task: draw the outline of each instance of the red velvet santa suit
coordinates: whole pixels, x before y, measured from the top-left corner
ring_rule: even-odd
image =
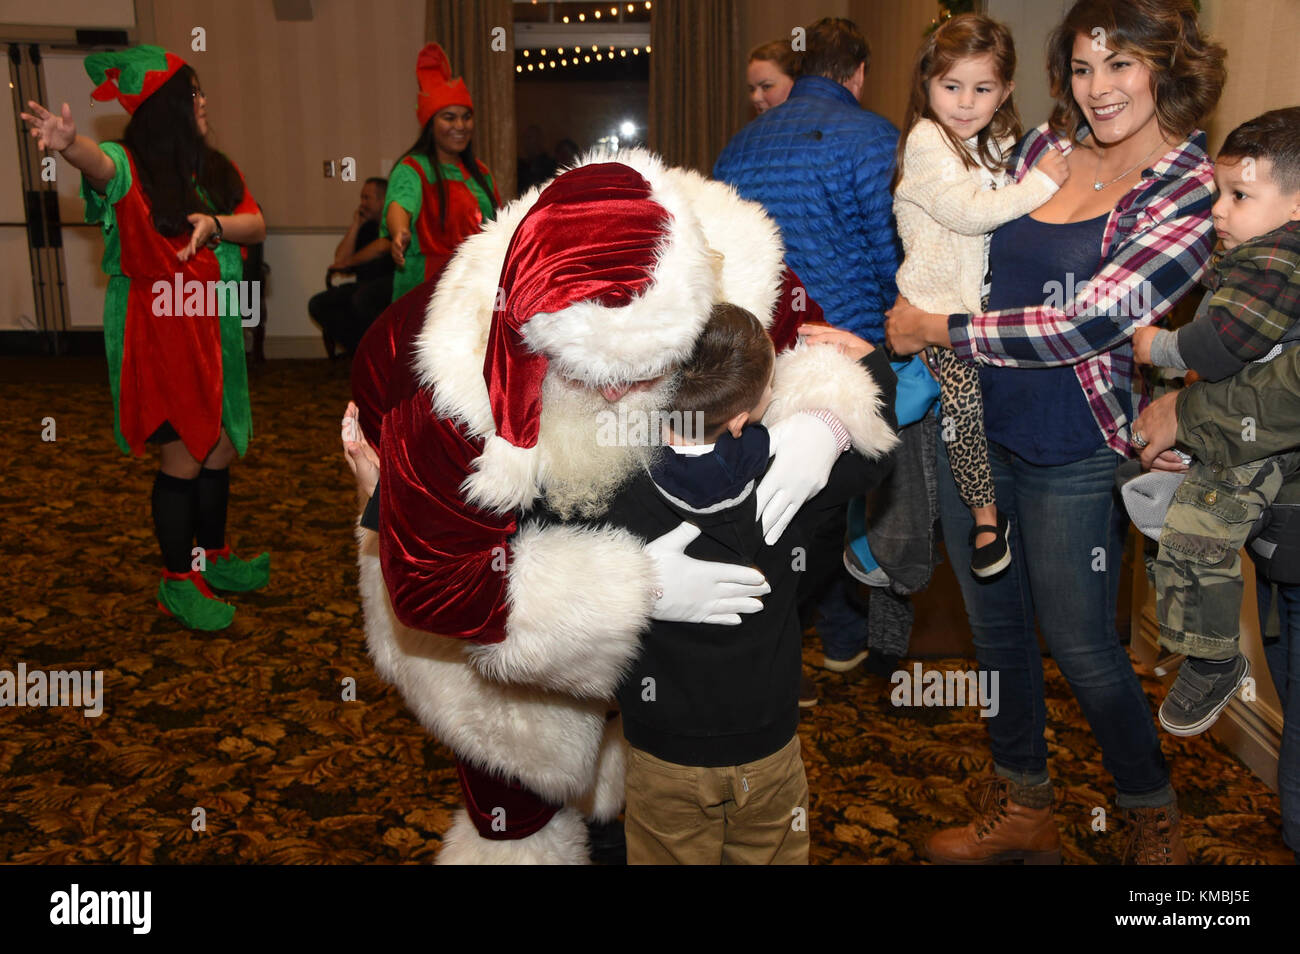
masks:
[[[618,720],[607,718],[613,693],[654,608],[656,575],[642,540],[619,528],[546,519],[547,432],[539,427],[540,378],[557,373],[589,385],[654,378],[686,359],[713,303],[727,300],[753,311],[768,328],[778,348],[775,397],[764,423],[775,423],[806,409],[827,409],[842,420],[860,451],[877,457],[896,440],[878,413],[874,381],[856,362],[830,347],[794,346],[796,325],[821,315],[783,264],[779,231],[758,205],[742,200],[729,188],[635,150],[608,164],[596,159],[503,209],[499,219],[462,245],[440,279],[416,343],[414,361],[423,389],[400,400],[382,416],[381,534],[360,531],[361,584],[369,645],[379,673],[399,687],[418,719],[458,756],[467,805],[445,837],[441,862],[582,862],[587,860],[583,816],[607,821],[621,810],[624,745]]]

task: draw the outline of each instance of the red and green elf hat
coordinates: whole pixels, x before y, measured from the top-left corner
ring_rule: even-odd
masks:
[[[186,65],[180,58],[160,47],[149,45],[141,45],[123,51],[95,53],[85,58],[84,65],[91,80],[98,84],[91,94],[93,99],[103,102],[117,99],[128,113],[133,114],[142,102],[155,92],[182,67]]]

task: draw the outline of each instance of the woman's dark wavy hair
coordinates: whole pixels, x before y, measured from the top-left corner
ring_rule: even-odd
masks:
[[[244,187],[238,171],[222,153],[210,147],[200,133],[194,114],[193,90],[196,85],[196,73],[188,65],[181,68],[139,106],[128,123],[121,142],[131,151],[140,180],[140,185],[150,203],[155,228],[163,235],[174,236],[188,233],[192,229],[186,217],[195,212],[230,214],[244,197]],[[211,201],[211,206],[200,197],[200,189]]]
[[[891,192],[896,190],[903,174],[903,161],[908,136],[920,118],[937,121],[950,146],[966,168],[975,168],[977,164],[960,137],[940,122],[929,102],[929,82],[936,77],[942,77],[962,58],[988,56],[992,58],[998,81],[1008,86],[1013,80],[1016,66],[1016,53],[1010,32],[1004,25],[984,15],[971,13],[957,15],[946,21],[921,44],[914,67],[908,106],[896,151],[896,162]],[[998,153],[997,143],[1005,137],[1017,142],[1021,135],[1021,121],[1012,95],[1008,94],[987,125],[976,134],[977,160],[992,172],[1004,168],[1006,159]]]
[[[403,156],[421,154],[428,157],[435,178],[439,201],[439,228],[444,230],[446,223],[447,195],[446,182],[441,170],[437,155],[437,147],[434,131],[435,114],[424,126],[419,137],[415,143]],[[487,197],[495,214],[496,206],[493,190],[483,174],[475,157],[471,140],[460,154],[461,161]],[[487,217],[494,219],[494,214]]]
[[[1074,100],[1071,84],[1073,47],[1077,36],[1104,38],[1106,49],[1130,55],[1150,69],[1158,123],[1165,134],[1184,137],[1197,128],[1219,100],[1226,77],[1224,48],[1202,33],[1192,0],[1078,0],[1048,39],[1048,71],[1052,94],[1057,101],[1048,123],[1056,133],[1073,138],[1086,121],[1084,112]],[[1099,27],[1105,34],[1094,34]]]

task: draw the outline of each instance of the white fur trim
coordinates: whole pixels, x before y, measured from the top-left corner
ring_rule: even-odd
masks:
[[[415,365],[423,385],[432,392],[435,412],[463,424],[472,436],[485,437],[495,430],[484,372],[484,359],[500,277],[509,243],[520,221],[536,201],[538,192],[535,188],[499,211],[495,220],[485,223],[482,231],[464,239],[442,274],[427,308],[425,322],[415,344]]]
[[[622,307],[608,307],[596,302],[581,302],[556,313],[534,315],[523,326],[524,341],[535,352],[545,354],[564,376],[596,386],[656,377],[689,356],[718,292],[717,257],[707,243],[688,194],[682,188],[683,178],[650,152],[629,149],[606,160],[626,165],[644,178],[650,186],[650,199],[663,207],[672,218],[657,251],[652,280],[644,292]]]
[[[805,410],[826,409],[839,418],[848,431],[856,449],[867,457],[878,458],[898,445],[899,439],[881,415],[879,388],[869,372],[858,362],[829,345],[811,345],[802,342],[777,357],[773,399],[763,421],[770,425]]]
[[[634,169],[651,184],[652,198],[673,215],[672,234],[660,250],[656,271],[658,279],[647,293],[624,309],[606,309],[590,303],[565,311],[538,325],[539,340],[526,339],[533,348],[547,352],[566,374],[593,383],[653,376],[674,360],[659,352],[665,347],[679,359],[687,356],[717,295],[716,255],[709,247],[696,214],[681,187],[684,178],[646,150],[626,150],[611,156],[593,152],[582,157],[574,167],[601,162],[620,162]],[[495,432],[482,365],[506,254],[516,228],[540,196],[541,187],[532,189],[497,212],[497,217],[460,245],[440,278],[415,347],[415,365],[424,385],[432,390],[436,413],[465,424],[470,435],[483,437]],[[737,235],[753,225],[751,209],[745,223],[734,227]],[[576,321],[570,324],[562,318],[572,312]],[[628,333],[635,335],[635,347],[629,347]],[[657,315],[649,308],[667,309]]]
[[[488,678],[504,682],[533,684],[587,698],[610,698],[639,649],[639,636],[648,624],[653,601],[650,591],[656,574],[640,540],[624,530],[557,525],[542,527],[531,523],[513,537],[507,591],[509,610],[504,641],[471,646],[467,651],[472,663]]]
[[[780,292],[784,270],[784,248],[779,228],[759,203],[743,199],[730,185],[706,178],[689,169],[678,168],[672,170],[680,188],[686,195],[710,247],[722,257],[717,300],[737,305],[753,313],[765,327],[769,327]]]
[[[403,626],[394,615],[380,567],[377,534],[358,527],[360,584],[368,647],[379,676],[397,687],[419,722],[460,757],[506,777],[514,777],[541,796],[555,803],[567,803],[588,795],[598,783],[609,742],[606,716],[609,706],[603,699],[582,699],[525,686],[488,681],[468,662],[466,641],[422,633]]]
[[[456,811],[451,829],[443,837],[443,846],[436,859],[438,865],[484,864],[488,865],[565,864],[576,865],[589,864],[586,827],[582,819],[574,810],[561,809],[541,830],[526,838],[509,840],[493,840],[482,838],[463,809]]]
[[[540,493],[540,465],[541,455],[538,447],[526,448],[518,447],[495,435],[487,438],[481,455],[473,461],[474,472],[465,478],[460,488],[467,502],[487,510],[502,513],[529,507]]]
[[[620,714],[607,722],[596,764],[595,786],[578,801],[576,806],[587,817],[599,822],[613,821],[623,808],[625,797],[625,778],[628,749]]]

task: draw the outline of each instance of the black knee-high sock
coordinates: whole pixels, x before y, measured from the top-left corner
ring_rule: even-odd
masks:
[[[195,524],[197,544],[205,549],[220,549],[225,546],[226,523],[229,494],[229,468],[217,470],[202,468],[196,481],[197,487]]]
[[[197,480],[178,478],[159,471],[156,476],[152,492],[152,512],[156,533],[166,568],[174,573],[185,573],[191,571],[192,551],[194,536],[194,498]]]

